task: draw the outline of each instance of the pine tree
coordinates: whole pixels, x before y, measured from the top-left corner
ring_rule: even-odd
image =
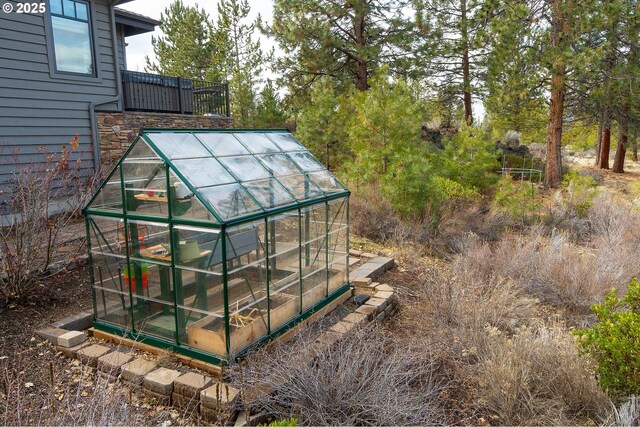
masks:
[[[425,58],[431,80],[436,86],[454,88],[460,95],[464,108],[464,121],[469,124],[473,122],[472,97],[479,97],[479,86],[484,69],[487,51],[487,42],[484,37],[484,29],[487,25],[492,14],[492,2],[484,2],[480,0],[415,0],[419,26],[428,28],[427,36],[430,40],[430,48],[426,53]]]
[[[277,93],[273,85],[271,80],[268,80],[260,93],[256,107],[255,124],[256,128],[284,128],[287,120],[287,114]]]
[[[547,111],[547,103],[545,97],[545,84],[546,72],[540,65],[538,59],[539,53],[530,27],[522,22],[530,11],[524,2],[515,2],[499,11],[495,10],[497,16],[490,21],[490,26],[486,29],[488,38],[486,72],[484,83],[487,93],[484,103],[488,118],[495,133],[502,136],[510,129],[522,134],[522,140],[528,142],[541,142],[546,135]]]
[[[229,82],[231,114],[235,125],[239,127],[252,127],[255,114],[255,87],[258,82],[258,76],[262,73],[264,64],[267,59],[261,48],[259,40],[255,40],[254,36],[256,24],[247,22],[250,10],[247,0],[220,0],[218,4],[218,17],[216,38],[217,42],[226,46],[226,55],[224,59],[225,73]]]
[[[273,23],[263,29],[278,42],[284,54],[277,62],[277,67],[284,75],[284,79],[293,94],[306,90],[318,79],[323,76],[333,78],[344,89],[352,82],[359,91],[368,90],[370,76],[382,64],[388,64],[395,70],[409,72],[411,62],[406,59],[411,54],[406,48],[412,36],[413,28],[402,15],[406,2],[402,0],[358,0],[343,2],[328,0],[275,0]]]
[[[162,21],[160,28],[163,32],[162,36],[152,37],[152,44],[157,62],[153,62],[147,55],[145,71],[153,73],[199,80],[217,81],[220,73],[220,66],[215,60],[214,52],[217,47],[214,41],[214,29],[205,10],[198,7],[185,6],[181,0],[175,0],[161,14],[160,20]]]
[[[333,82],[326,78],[320,78],[312,88],[309,94],[309,101],[300,112],[297,124],[296,135],[327,168],[334,169],[342,165],[345,159],[349,157],[349,150],[345,143],[346,137],[346,121],[349,117],[348,106],[344,99],[336,93]]]

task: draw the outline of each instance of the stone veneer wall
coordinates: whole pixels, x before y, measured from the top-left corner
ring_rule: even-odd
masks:
[[[101,156],[101,165],[103,169],[108,171],[123,154],[133,141],[142,128],[232,128],[232,118],[216,116],[206,116],[141,112],[124,112],[120,113],[98,112],[97,117]]]

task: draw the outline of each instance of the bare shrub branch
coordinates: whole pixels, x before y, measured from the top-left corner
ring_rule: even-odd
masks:
[[[63,145],[59,153],[46,153],[43,148],[41,154],[46,157],[46,162],[26,165],[19,164],[17,151],[12,154],[15,170],[9,182],[10,192],[0,196],[0,263],[2,270],[0,277],[0,297],[6,301],[23,297],[28,294],[37,280],[45,273],[52,262],[59,244],[60,233],[79,213],[96,182],[98,175],[82,176],[79,160],[72,160],[72,154],[78,147],[77,137],[67,146]]]
[[[488,352],[482,359],[478,369],[481,403],[485,408],[497,415],[501,425],[583,425],[601,421],[610,411],[611,403],[606,394],[599,388],[592,365],[585,358],[580,358],[572,337],[563,327],[551,325],[547,326],[543,325],[537,328],[523,328],[511,337],[501,334],[498,330],[489,331],[493,345],[487,347]]]
[[[275,389],[275,393],[264,395],[253,404],[254,409],[265,410],[277,419],[296,418],[309,425],[427,425],[443,423],[443,412],[439,398],[441,387],[435,379],[435,366],[428,353],[412,348],[401,348],[394,346],[392,340],[380,329],[360,331],[345,338],[332,347],[314,345],[308,334],[302,333],[296,339],[296,343],[274,347],[268,354],[255,353],[246,363],[232,370],[231,377],[238,387],[246,393],[266,389]]]

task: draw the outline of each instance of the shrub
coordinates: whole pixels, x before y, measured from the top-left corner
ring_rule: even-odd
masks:
[[[80,160],[72,160],[73,151],[79,148],[77,137],[69,143],[69,147],[63,145],[60,152],[48,154],[42,150],[46,163],[23,166],[18,163],[18,152],[13,154],[16,170],[9,181],[10,190],[0,208],[0,260],[4,274],[0,279],[0,295],[5,301],[24,297],[30,292],[37,281],[46,272],[54,257],[61,231],[78,213],[89,195],[94,181],[93,177],[81,177]]]
[[[524,223],[533,220],[534,217],[538,215],[540,208],[540,202],[537,197],[537,189],[532,183],[519,181],[515,181],[509,176],[505,174],[498,182],[495,193],[493,203],[494,208],[510,215],[514,218]]]
[[[568,170],[570,171],[563,176],[563,187],[567,190],[568,199],[567,201],[570,207],[581,217],[585,217],[590,209],[594,206],[594,199],[598,193],[598,184],[592,176],[588,175],[582,175],[573,170]]]
[[[610,401],[606,395],[599,387],[594,377],[593,370],[588,361],[580,358],[572,337],[559,325],[522,328],[514,336],[508,336],[489,328],[490,342],[489,351],[482,357],[479,369],[481,405],[496,415],[500,425],[592,425],[606,418],[611,407]]]
[[[640,284],[635,277],[629,284],[627,293],[619,298],[615,288],[605,296],[604,301],[593,305],[591,310],[596,314],[597,323],[589,329],[577,330],[575,334],[582,349],[587,353],[593,356],[598,365],[598,376],[600,384],[606,389],[616,393],[627,394],[638,394],[640,390],[640,355],[637,350],[640,346]]]
[[[238,388],[247,395],[258,396],[251,404],[252,409],[265,411],[278,419],[295,418],[305,425],[431,425],[442,423],[442,408],[439,399],[440,387],[435,379],[435,366],[427,353],[415,351],[412,347],[396,347],[384,331],[367,329],[361,330],[344,337],[333,346],[317,346],[309,330],[304,330],[297,335],[293,343],[276,345],[267,352],[257,352],[248,359],[246,364],[229,372]],[[268,394],[256,392],[267,389],[276,391]]]

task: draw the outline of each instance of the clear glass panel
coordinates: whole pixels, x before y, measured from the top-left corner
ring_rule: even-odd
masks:
[[[183,267],[188,270],[199,271],[206,273],[211,273],[222,274],[222,247],[219,230],[205,228],[179,225],[174,227],[175,236],[178,243],[177,251],[178,255],[175,258],[175,265]]]
[[[207,207],[205,207],[195,195],[191,193],[186,184],[181,180],[170,170],[170,199],[172,203],[171,208],[171,213],[173,218],[190,219],[217,222],[217,220]]]
[[[88,209],[121,213],[123,212],[122,194],[120,176],[120,166],[118,166],[110,179],[106,182],[103,185],[95,196]]]
[[[289,153],[290,158],[304,171],[307,172],[325,170],[325,167],[314,158],[310,153],[306,152],[299,153]]]
[[[125,161],[136,160],[160,160],[160,158],[146,142],[142,139],[138,137],[134,143],[133,147],[126,156]]]
[[[326,244],[326,208],[324,202],[302,210],[301,220],[302,236],[302,252],[301,256],[302,268],[302,290],[303,294],[302,298],[303,310],[309,308],[327,296]]]
[[[78,19],[84,20],[88,20],[88,8],[86,4],[80,2],[76,2],[75,6],[76,8],[76,15]]]
[[[236,182],[236,179],[232,177],[222,165],[215,158],[200,158],[196,159],[192,159],[176,160],[172,162],[174,167],[195,187],[211,186]]]
[[[266,133],[266,135],[280,147],[284,151],[293,151],[306,150],[290,133]]]
[[[146,134],[164,155],[171,159],[207,157],[212,156],[205,148],[191,133],[164,132],[162,133],[148,133]]]
[[[75,6],[74,1],[70,0],[63,0],[64,15],[72,18],[76,16],[75,11]]]
[[[245,187],[264,208],[272,208],[294,203],[295,201],[280,183],[274,178],[248,182],[243,183]]]
[[[124,236],[124,222],[122,219],[106,217],[101,217],[92,215],[88,217],[90,245],[92,254],[102,254],[125,258],[126,254],[126,248]]]
[[[210,203],[222,219],[228,219],[261,211],[261,209],[246,191],[238,184],[230,184],[213,187],[206,187],[197,189]]]
[[[56,69],[59,71],[93,75],[94,73],[92,46],[91,34],[88,22],[84,22],[57,16],[51,16],[52,28],[55,51]]]
[[[61,14],[63,13],[62,8],[62,1],[60,0],[50,0],[49,4],[50,6],[50,12],[53,14]]]
[[[155,336],[170,341],[175,341],[176,320],[174,307],[173,304],[166,304],[141,297],[134,297],[133,312],[134,310],[134,325],[137,331],[148,335]]]
[[[265,233],[265,221],[258,221],[253,223],[230,229],[227,235],[227,262],[228,275],[227,284],[230,316],[229,321],[231,354],[236,353],[267,334],[268,328],[267,294],[266,290],[267,278],[264,237]]]
[[[122,273],[126,268],[127,264],[125,258],[96,253],[92,253],[93,270],[94,280],[94,287],[103,289],[112,292],[121,292],[126,294],[129,300],[129,294],[122,277]]]
[[[170,245],[169,224],[144,221],[127,220],[127,233],[129,253],[132,258],[143,262],[150,261],[170,265],[171,261],[171,256],[166,253],[167,249]]]
[[[325,171],[314,172],[309,174],[309,176],[315,183],[320,189],[326,193],[331,193],[342,192],[346,190],[331,173],[325,170]]]
[[[240,133],[233,133],[251,152],[255,154],[260,153],[279,152],[280,150],[268,137],[261,133],[247,132]]]
[[[209,133],[194,133],[214,155],[218,156],[241,155],[249,154],[249,152],[231,133],[222,133],[213,132]]]
[[[150,216],[167,217],[168,215],[166,183],[166,172],[164,163],[160,160],[139,160],[126,158],[121,165],[124,179],[125,199],[127,212]]]
[[[94,289],[96,300],[96,312],[98,320],[118,326],[126,330],[130,330],[132,326],[131,319],[131,303],[129,293],[114,292],[101,288]]]
[[[261,155],[257,156],[260,161],[272,172],[274,176],[290,175],[295,174],[300,174],[301,172],[297,166],[287,155],[283,154],[269,154],[267,155]]]
[[[181,334],[180,339],[183,344],[226,358],[226,344],[224,322],[224,304],[222,275],[216,274],[208,274],[189,270],[177,269],[176,273],[181,276],[184,292],[184,298],[178,306],[178,318],[185,326],[186,335]]]
[[[224,308],[223,287],[223,275],[217,272],[209,273],[205,269],[209,268],[213,270],[214,265],[208,265],[212,251],[206,247],[215,247],[217,236],[214,237],[203,235],[201,239],[210,241],[201,244],[199,249],[193,244],[194,240],[181,240],[179,246],[182,250],[180,264],[186,266],[182,268],[176,268],[175,282],[178,309],[177,316],[180,339],[190,345],[221,355],[225,355],[224,336],[224,328],[222,328],[220,336],[216,341],[220,343],[220,348],[216,348],[217,344],[198,339],[197,331],[191,336],[193,329],[204,323],[217,329],[219,324],[223,325]],[[188,259],[194,254],[184,254],[189,251],[193,252],[195,247],[201,255]],[[215,325],[210,325],[209,321],[216,321]],[[208,317],[208,321],[200,321]]]
[[[344,285],[347,281],[348,259],[348,235],[347,206],[348,201],[346,198],[329,203],[329,209],[328,216],[329,220],[328,227],[329,231],[328,236],[328,253],[329,271],[330,275],[329,280],[329,293]]]
[[[237,157],[229,157],[221,158],[220,161],[225,164],[240,181],[245,181],[266,178],[272,176],[269,172],[257,159],[252,156],[241,156]]]
[[[123,257],[115,257],[97,253],[92,253],[93,287],[94,296],[95,295],[97,318],[102,321],[114,324],[127,329],[131,329],[131,302],[129,290],[122,277],[122,273],[126,268],[126,259]]]
[[[299,215],[297,210],[292,213],[269,219],[268,226],[269,252],[270,294],[270,303],[271,307],[270,318],[272,331],[290,320],[300,313],[300,243]]]
[[[277,178],[280,183],[299,201],[308,200],[322,196],[325,194],[305,175],[290,175],[288,176],[282,176]]]

